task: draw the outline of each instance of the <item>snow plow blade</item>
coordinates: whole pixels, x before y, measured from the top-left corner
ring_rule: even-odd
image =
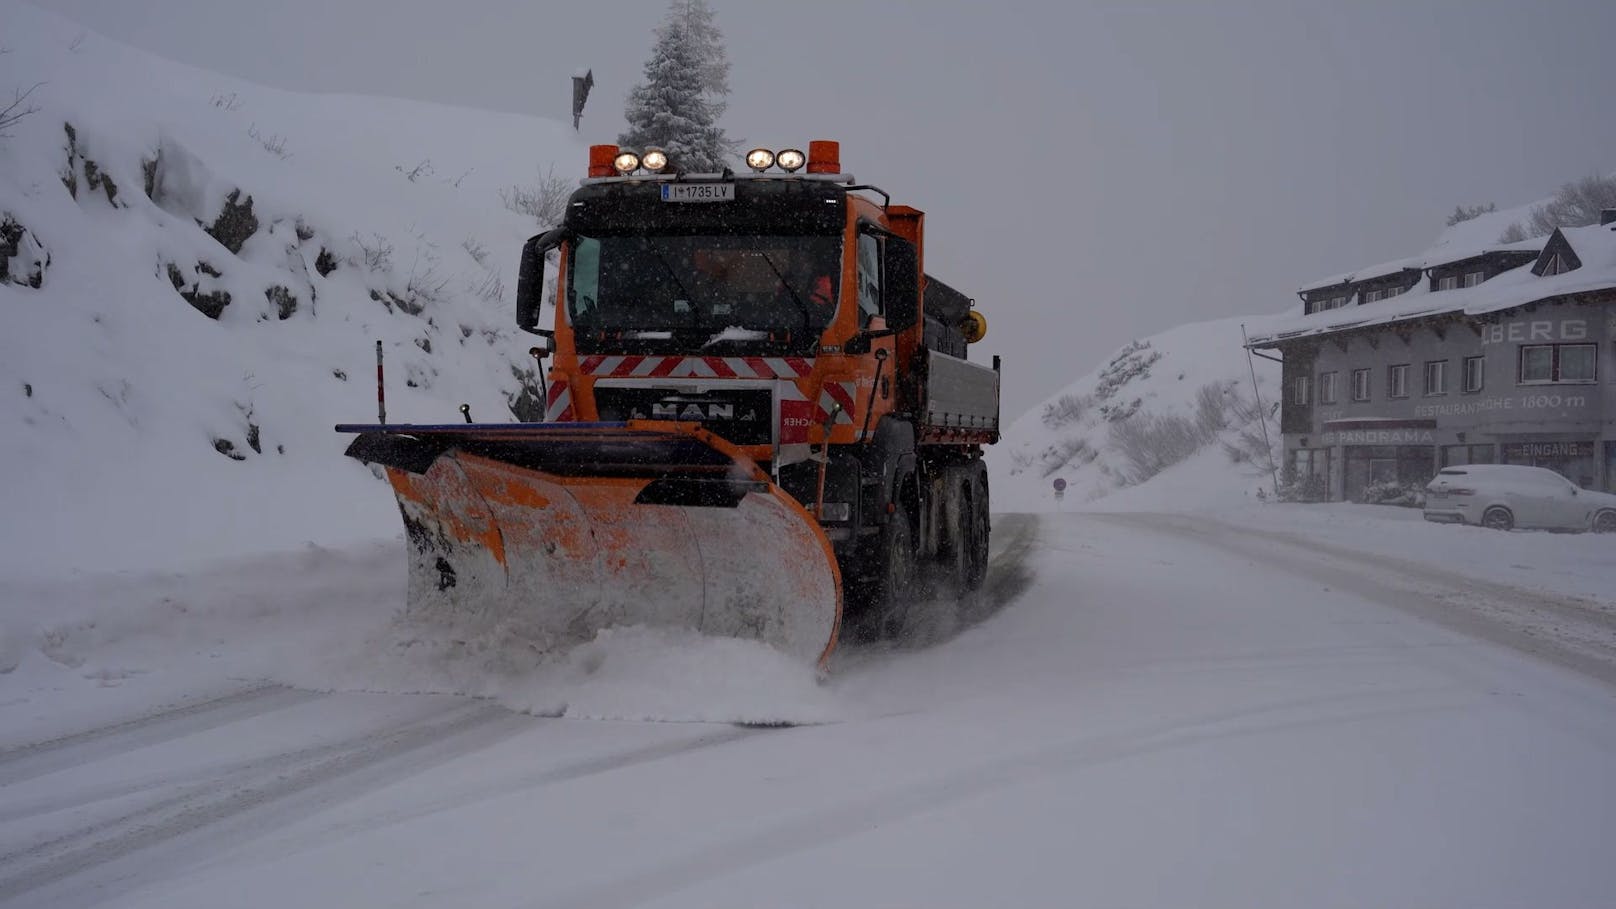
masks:
[[[762,641],[787,654],[824,666],[835,646],[841,613],[841,581],[830,541],[807,511],[735,447],[692,424],[639,421],[624,423],[341,425],[336,430],[358,434],[346,454],[385,467],[401,508],[410,554],[407,609],[411,615],[510,631],[545,652],[591,640],[603,628],[640,625]]]

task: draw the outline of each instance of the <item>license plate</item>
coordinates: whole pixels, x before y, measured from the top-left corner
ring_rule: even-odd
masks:
[[[735,186],[731,183],[662,183],[661,188],[661,200],[665,202],[724,202],[733,201]]]

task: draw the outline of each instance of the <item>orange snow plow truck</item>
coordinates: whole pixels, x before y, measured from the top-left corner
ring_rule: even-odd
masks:
[[[986,332],[971,299],[923,272],[923,213],[841,172],[838,143],[815,141],[807,151],[754,149],[746,158],[751,173],[685,174],[654,149],[642,156],[610,145],[591,147],[589,176],[570,198],[562,226],[527,241],[522,253],[517,298],[518,327],[548,340],[532,354],[550,358],[543,423],[340,426],[357,435],[346,454],[385,468],[400,504],[410,552],[407,610],[501,623],[541,649],[562,648],[612,626],[640,625],[759,640],[823,668],[840,635],[896,635],[921,610],[964,595],[984,583],[989,539],[988,481],[980,451],[999,437],[999,366],[969,362],[966,347]],[[553,285],[553,320],[540,317]]]

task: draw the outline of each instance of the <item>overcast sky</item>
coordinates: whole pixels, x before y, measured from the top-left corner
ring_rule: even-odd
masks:
[[[1300,282],[1425,249],[1456,204],[1495,201],[1503,208],[1543,197],[1567,179],[1616,169],[1616,1],[1556,0],[1241,2],[930,2],[711,0],[733,65],[726,127],[732,136],[777,148],[823,137],[842,140],[844,169],[928,212],[927,269],[975,297],[991,326],[982,350],[1006,356],[1006,417],[1019,414],[1129,340],[1185,322],[1289,307]],[[640,74],[664,0],[565,3],[495,0],[35,0],[113,38],[194,64],[283,88],[391,95],[566,119],[573,70],[592,66],[597,83],[582,125],[585,138],[612,141],[622,126],[622,101]]]

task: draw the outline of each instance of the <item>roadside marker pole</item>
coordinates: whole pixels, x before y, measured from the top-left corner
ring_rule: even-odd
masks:
[[[1278,495],[1277,467],[1274,462],[1272,449],[1266,425],[1266,415],[1261,399],[1248,337],[1244,323],[1241,323],[1243,344],[1247,357],[1253,387],[1254,399],[1258,409],[1259,423],[1262,433],[1268,460],[1276,499]]]
[[[385,399],[384,395],[383,348],[382,340],[377,339],[376,345],[377,387],[378,415],[378,424],[386,425]]]

